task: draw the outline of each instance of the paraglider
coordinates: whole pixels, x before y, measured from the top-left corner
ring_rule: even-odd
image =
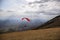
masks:
[[[30,21],[30,19],[28,18],[22,18],[22,20],[26,19],[29,23]]]
[[[26,17],[20,19],[23,21],[26,20],[28,24],[30,22],[30,19]],[[27,25],[25,22],[24,25],[25,26],[21,29],[24,30],[26,29],[24,27],[27,27]],[[17,25],[16,30],[18,30],[19,26],[18,27]]]
[[[29,22],[30,22],[30,19],[25,17],[26,18],[22,18],[22,20],[26,20],[25,19]],[[26,23],[24,26],[25,27],[27,27]]]

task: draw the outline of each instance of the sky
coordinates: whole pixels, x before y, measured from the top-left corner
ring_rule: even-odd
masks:
[[[6,11],[10,11],[23,12],[35,12],[47,14],[56,14],[60,15],[60,11],[59,13],[60,9],[60,1],[58,0],[0,0],[0,2],[1,8],[0,6],[1,9]],[[29,4],[30,3],[32,4]]]
[[[54,15],[51,18],[55,17],[56,15],[60,15],[60,0],[0,0],[0,4],[1,6],[0,7],[2,9],[0,10],[0,18],[6,18],[13,15],[15,16],[21,16],[22,15],[28,16],[29,15],[30,17],[32,16],[30,16],[31,14],[34,18],[37,15],[40,17],[41,13],[43,17],[47,17],[47,16],[43,16],[43,15],[48,15],[50,17],[49,15]],[[46,18],[49,19],[49,18]],[[1,10],[3,10],[1,11]],[[27,14],[29,14],[27,15]],[[10,13],[9,12],[10,12]],[[34,16],[35,15],[35,16]]]
[[[25,6],[25,4],[29,3],[27,2],[32,2],[36,0],[1,0],[1,9],[6,10],[11,10],[9,9],[13,10],[17,10],[14,8],[16,8],[19,10],[21,9],[19,9],[18,8],[20,8],[21,6]]]

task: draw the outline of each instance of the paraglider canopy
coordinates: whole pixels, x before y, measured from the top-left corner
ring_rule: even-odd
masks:
[[[26,18],[22,18],[22,20],[26,19],[29,23],[30,21],[30,19],[25,17]]]

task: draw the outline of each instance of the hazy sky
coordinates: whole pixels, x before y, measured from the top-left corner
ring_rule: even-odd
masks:
[[[4,9],[9,9],[13,7],[15,7],[24,3],[26,2],[23,0],[1,0],[1,8]]]
[[[21,15],[25,15],[26,16],[25,14],[28,13],[29,15],[33,14],[33,16],[36,14],[40,17],[40,15],[42,14],[42,17],[44,17],[43,15],[47,15],[47,16],[45,16],[46,17],[50,15],[53,15],[51,18],[54,17],[54,15],[60,15],[60,0],[0,0],[0,4],[1,5],[0,7],[3,10],[4,10],[3,12],[0,13],[0,16],[4,18],[4,17],[8,17],[8,16],[14,15],[15,16],[15,15],[19,15],[20,17]],[[8,11],[10,11],[11,13],[8,14]],[[13,13],[11,11],[15,12],[15,13]],[[5,13],[4,11],[6,11]],[[48,20],[49,18],[47,18]],[[3,15],[4,14],[4,15]],[[39,14],[40,14],[40,15]],[[28,16],[28,15],[27,16]]]
[[[0,3],[1,7],[0,7],[2,10],[6,10],[9,11],[7,10],[12,11],[25,12],[34,12],[47,14],[49,13],[50,14],[60,14],[60,0],[0,0]],[[32,4],[29,4],[30,3]]]
[[[28,2],[32,2],[36,0],[0,0],[1,4],[1,9],[11,9],[9,8],[13,9],[11,8],[16,7],[16,9],[19,5],[20,8],[20,6],[28,3]]]

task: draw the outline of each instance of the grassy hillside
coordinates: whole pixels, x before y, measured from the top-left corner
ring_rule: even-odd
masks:
[[[48,29],[42,29],[36,30],[32,30],[21,32],[16,32],[3,34],[0,35],[0,40],[60,40],[60,28],[50,28]]]

